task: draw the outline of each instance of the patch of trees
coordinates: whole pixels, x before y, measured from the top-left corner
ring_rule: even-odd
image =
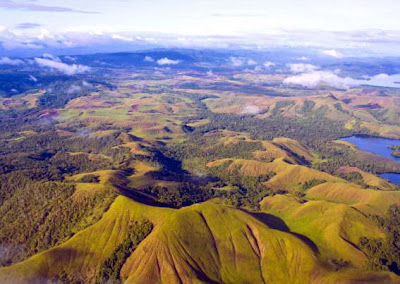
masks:
[[[400,159],[400,146],[396,145],[392,146],[391,145],[390,149],[393,150],[391,154],[392,155],[396,157],[399,157]]]
[[[282,112],[284,108],[289,107],[295,104],[295,102],[290,100],[285,100],[283,101],[278,101],[275,105],[274,109],[272,111],[272,115],[276,116]]]
[[[315,105],[316,105],[314,101],[310,100],[305,100],[302,107],[301,111],[304,113],[308,113],[312,111]]]
[[[229,200],[232,205],[236,207],[249,207],[256,210],[259,209],[259,203],[264,197],[272,194],[272,192],[264,183],[268,181],[277,174],[273,171],[263,175],[253,176],[247,176],[240,173],[238,168],[231,170],[227,170],[231,163],[231,161],[227,161],[219,166],[211,167],[210,171],[212,175],[217,177],[227,185],[233,189],[223,192],[222,196]]]
[[[61,137],[56,133],[50,131],[32,135],[21,139],[15,140],[6,139],[0,140],[0,154],[2,158],[0,165],[0,174],[12,172],[20,172],[25,174],[36,180],[62,180],[66,174],[75,174],[83,172],[90,172],[102,169],[120,168],[129,158],[129,148],[115,147],[121,142],[117,133],[99,138],[79,136],[67,137]],[[94,157],[89,157],[89,154],[102,154]]]
[[[100,180],[98,176],[94,175],[86,175],[84,176],[78,180],[78,182],[85,183],[99,183]]]
[[[227,158],[250,159],[254,158],[253,152],[265,150],[262,144],[260,141],[239,141],[235,143],[225,144],[218,142],[218,140],[221,136],[212,137],[208,136],[197,136],[197,135],[180,144],[173,145],[165,149],[166,153],[181,160],[197,157],[201,157],[206,162],[219,159]]]
[[[295,119],[279,116],[263,119],[259,119],[248,115],[214,114],[214,113],[209,116],[210,123],[206,125],[199,127],[196,131],[204,133],[220,129],[249,133],[252,138],[263,140],[271,140],[277,137],[287,137],[297,140],[303,144],[312,148],[318,150],[322,144],[345,136],[350,136],[354,134],[354,131],[345,128],[343,123],[331,120],[322,115],[317,115],[299,119]]]
[[[169,205],[170,206],[178,208],[184,206],[188,206],[197,203],[203,202],[207,200],[218,196],[215,191],[215,190],[203,187],[193,183],[186,182],[172,188],[154,186],[150,186],[143,189],[142,192],[153,197],[157,202]]]
[[[121,277],[120,272],[123,266],[127,259],[142,241],[152,232],[153,226],[149,221],[145,220],[140,222],[135,221],[134,223],[129,226],[128,232],[128,236],[112,253],[101,266],[98,275],[96,279],[96,283],[112,283],[114,284],[119,283],[123,283]]]
[[[392,271],[398,275],[400,275],[400,205],[391,205],[389,208],[385,217],[373,216],[373,220],[383,229],[386,234],[386,240],[380,239],[371,239],[364,237],[360,238],[359,243],[360,247],[368,257],[369,261],[369,265],[368,268],[376,270]]]
[[[390,110],[387,108],[367,108],[367,111],[371,114],[379,121],[383,123],[395,125],[400,125],[399,119],[398,118],[400,114],[400,110],[396,109],[394,110]]]
[[[318,185],[322,184],[326,182],[326,180],[314,179],[311,180],[306,182],[305,182],[302,184],[301,185],[302,189],[305,190],[309,189]]]
[[[102,215],[116,197],[116,191],[110,187],[81,199],[74,198],[75,186],[71,183],[49,182],[43,181],[35,182],[20,173],[12,173],[1,176],[0,191],[1,195],[0,212],[0,242],[3,248],[7,248],[7,253],[1,254],[0,265],[6,266],[24,259],[46,249],[62,243],[79,231],[98,221]]]
[[[336,170],[343,166],[356,167],[364,171],[369,172],[375,174],[386,172],[400,172],[400,166],[395,162],[389,160],[381,159],[376,159],[372,156],[368,154],[364,154],[358,151],[353,150],[345,146],[339,146],[332,142],[328,142],[319,150],[324,154],[320,157],[327,160],[322,162],[313,164],[315,168],[321,171],[328,172],[334,174]],[[357,178],[353,177],[349,177],[343,176],[344,179],[350,178],[357,182]]]
[[[359,172],[354,171],[352,172],[342,173],[338,174],[339,177],[348,181],[352,183],[358,184],[364,188],[372,188],[372,187],[366,184],[363,177]]]
[[[53,83],[49,86],[49,90],[41,96],[38,101],[38,108],[61,108],[65,106],[70,100],[80,97],[85,96],[90,94],[90,91],[93,91],[92,87],[88,87],[81,82],[76,80],[66,80],[62,81],[57,81]]]

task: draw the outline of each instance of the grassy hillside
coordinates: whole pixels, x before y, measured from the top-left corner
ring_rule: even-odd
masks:
[[[138,246],[122,267],[121,276],[128,283],[146,283],[151,282],[164,283],[199,282],[262,282],[277,283],[288,282],[292,283],[342,281],[350,280],[356,277],[353,270],[336,273],[328,266],[323,264],[311,247],[293,234],[274,229],[244,212],[210,202],[176,210],[146,206],[123,197],[118,197],[109,210],[99,222],[76,235],[68,241],[59,246],[39,254],[23,262],[0,270],[0,282],[5,283],[41,283],[46,279],[59,279],[82,280],[88,283],[94,283],[101,265],[126,238],[130,234],[129,230],[131,222],[147,220],[154,224],[154,229]],[[386,273],[366,273],[358,271],[356,279],[395,279],[393,275]]]
[[[253,160],[233,159],[235,160],[227,159],[214,161],[208,164],[209,167],[214,167],[223,165],[225,162],[228,166],[224,169],[220,169],[229,172],[237,171],[240,174],[246,176],[257,176],[273,172],[277,174],[264,184],[274,190],[284,190],[293,191],[301,188],[302,184],[315,180],[338,182],[345,182],[339,178],[304,166],[288,164],[281,159],[277,159],[270,163],[266,163]]]
[[[364,189],[357,185],[334,183],[328,182],[311,188],[307,193],[307,198],[315,199],[347,204],[352,206],[367,214],[381,215],[385,213],[391,204],[400,204],[400,191],[385,191],[370,189]]]
[[[344,261],[348,261],[352,266],[361,267],[365,266],[368,260],[365,254],[358,247],[360,237],[377,238],[385,238],[383,231],[372,220],[356,209],[348,205],[329,202],[323,200],[303,202],[295,197],[277,195],[265,198],[261,203],[261,207],[264,212],[278,216],[284,220],[284,225],[289,230],[307,236],[316,246],[323,257],[328,261],[332,263],[339,260]]]

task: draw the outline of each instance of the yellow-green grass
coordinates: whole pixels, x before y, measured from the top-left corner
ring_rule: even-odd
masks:
[[[351,205],[356,208],[365,213],[372,214],[381,215],[385,214],[389,206],[396,204],[400,205],[400,191],[387,191],[368,189],[364,189],[354,184],[336,183],[329,182],[313,187],[307,191],[307,198],[318,200],[324,200]]]
[[[27,260],[7,268],[0,269],[0,283],[41,283],[65,272],[70,275],[75,275],[85,280],[85,283],[93,283],[101,265],[116,248],[128,235],[129,224],[135,221],[147,219],[156,224],[162,221],[168,214],[170,210],[166,209],[151,208],[147,206],[132,201],[125,197],[120,196],[115,201],[108,212],[106,212],[102,219],[92,226],[78,233],[69,240],[61,245],[34,256]]]
[[[379,280],[396,280],[395,275],[388,273],[369,273],[353,270],[346,272],[334,272],[321,262],[318,257],[308,245],[292,234],[273,229],[242,211],[211,202],[199,204],[178,210],[146,206],[121,196],[116,199],[107,213],[95,224],[79,233],[63,244],[36,255],[20,263],[0,269],[0,283],[39,283],[65,273],[79,277],[86,283],[93,283],[101,265],[116,248],[128,235],[129,225],[135,221],[148,220],[154,224],[153,232],[143,241],[127,260],[120,272],[126,283],[195,283],[205,282],[234,283],[324,283],[365,279],[373,276]]]
[[[361,170],[361,169],[354,167],[342,167],[337,170],[338,173],[348,173],[355,172],[359,173],[362,177],[363,178],[363,182],[369,186],[383,190],[396,190],[396,185],[392,183],[387,180],[375,175]]]
[[[274,144],[288,149],[292,152],[305,159],[310,161],[314,158],[310,150],[308,149],[297,141],[292,139],[281,137],[282,138],[277,138],[273,139]]]
[[[122,269],[122,276],[127,279],[126,283],[198,283],[202,282],[233,283],[299,283],[324,282],[332,279],[345,281],[349,276],[345,274],[338,273],[334,275],[322,265],[310,247],[295,236],[287,233],[272,229],[243,212],[209,202],[178,210],[169,216],[161,227],[147,238],[130,257]],[[378,277],[395,277],[389,274],[374,274]],[[358,272],[356,278],[364,277],[369,275]]]
[[[84,173],[79,174],[67,177],[65,178],[68,180],[77,181],[88,175],[93,175],[98,177],[99,179],[99,183],[104,184],[109,184],[111,179],[117,175],[119,171],[115,170],[101,170],[99,171]]]
[[[354,144],[350,142],[342,140],[335,140],[334,142],[338,144],[347,146],[351,148],[353,150],[358,150],[357,146]]]
[[[385,238],[384,234],[379,228],[377,224],[354,208],[348,205],[329,202],[324,200],[316,201],[301,202],[293,196],[275,195],[276,196],[266,197],[260,204],[263,211],[264,212],[278,216],[282,219],[292,232],[298,233],[307,237],[318,247],[321,257],[327,260],[332,259],[350,261],[355,267],[363,267],[368,261],[363,252],[358,249],[358,245],[360,237],[377,238]]]
[[[270,163],[266,163],[253,160],[233,159],[222,159],[207,164],[207,166],[212,167],[220,165],[227,161],[233,161],[227,168],[227,171],[239,170],[239,173],[245,176],[257,176],[266,174],[270,172],[274,172],[277,174],[264,184],[274,190],[289,190],[289,191],[298,189],[300,184],[313,180],[321,180],[341,183],[345,183],[345,181],[332,175],[309,168],[305,166],[288,164],[282,159],[277,159]]]

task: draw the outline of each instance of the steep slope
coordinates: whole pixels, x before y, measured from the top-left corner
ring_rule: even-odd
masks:
[[[270,163],[267,163],[253,160],[235,159],[223,159],[208,163],[209,168],[223,165],[225,163],[229,164],[225,170],[229,172],[238,171],[239,174],[246,176],[257,176],[266,174],[270,172],[276,173],[276,175],[264,184],[274,190],[289,190],[289,191],[297,189],[302,184],[314,180],[337,182],[341,183],[346,181],[329,174],[300,165],[295,165],[289,164],[282,159],[277,159]]]
[[[307,193],[307,198],[313,199],[324,200],[352,205],[353,207],[358,209],[366,214],[370,214],[381,215],[385,213],[390,205],[395,204],[400,204],[400,191],[385,191],[369,189],[364,189],[359,186],[352,184],[344,184],[328,182],[311,188]]]
[[[391,273],[370,273],[353,270],[342,272],[334,272],[322,264],[313,249],[293,234],[273,229],[244,212],[217,204],[211,201],[176,210],[146,206],[120,196],[105,215],[98,223],[79,233],[63,244],[35,256],[21,263],[0,269],[0,283],[41,283],[49,279],[72,279],[94,284],[100,266],[126,237],[132,221],[148,220],[154,224],[154,229],[128,258],[121,271],[121,277],[128,283],[194,283],[207,282],[230,283],[323,283],[367,279],[385,280],[396,279]]]
[[[168,216],[170,209],[160,209],[156,207],[149,207],[132,201],[125,197],[119,196],[100,221],[85,230],[78,233],[69,240],[61,245],[34,256],[25,261],[12,266],[0,269],[0,283],[43,283],[43,281],[50,279],[57,279],[63,275],[67,275],[73,280],[84,281],[87,283],[93,283],[101,265],[125,238],[127,237],[129,228],[133,221],[149,220],[155,224],[163,219],[164,216]]]
[[[340,174],[344,174],[351,173],[355,172],[360,174],[362,177],[363,182],[367,185],[373,187],[383,190],[394,190],[396,189],[396,185],[390,182],[389,181],[367,172],[363,171],[358,168],[354,167],[348,167],[344,166],[344,167],[339,168],[336,172]]]
[[[349,261],[354,265],[358,267],[364,266],[367,262],[367,258],[362,251],[358,250],[358,245],[360,237],[377,238],[384,238],[384,234],[373,221],[353,207],[344,204],[340,204],[323,201],[309,201],[305,203],[301,202],[294,197],[279,195],[264,198],[261,203],[261,207],[264,212],[281,217],[290,230],[306,236],[316,244],[322,256],[330,261],[335,260],[342,260]]]

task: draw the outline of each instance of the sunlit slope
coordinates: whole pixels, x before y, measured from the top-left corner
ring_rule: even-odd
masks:
[[[340,204],[323,201],[310,201],[303,203],[294,197],[278,195],[265,198],[260,204],[263,211],[278,216],[283,219],[285,223],[291,231],[302,234],[307,237],[316,244],[322,256],[326,259],[346,260],[351,262],[354,266],[361,267],[367,263],[367,257],[357,248],[360,237],[377,238],[384,238],[384,234],[373,221],[353,207],[344,204]]]
[[[123,274],[128,277],[128,283],[153,283],[159,281],[163,283],[187,283],[200,280],[219,283],[246,282],[253,283],[291,281],[302,278],[310,279],[312,272],[319,270],[316,259],[307,245],[296,238],[285,233],[269,229],[245,213],[208,202],[202,205],[195,205],[179,211],[168,219],[165,224],[159,231],[148,238],[132,255],[124,267]]]
[[[0,269],[0,283],[42,283],[46,280],[63,275],[75,276],[87,283],[93,283],[103,262],[127,236],[129,225],[132,221],[149,220],[156,226],[148,237],[143,241],[127,260],[121,271],[122,278],[128,283],[193,283],[208,282],[231,283],[325,283],[355,279],[370,279],[387,280],[394,276],[388,273],[369,273],[352,270],[345,272],[334,272],[320,262],[319,257],[310,246],[296,236],[289,233],[273,229],[243,211],[226,207],[211,201],[176,210],[146,206],[119,196],[109,210],[99,222],[78,234],[60,246],[46,251],[18,264]]]
[[[339,168],[336,173],[345,173],[343,174],[349,173],[356,172],[360,174],[362,176],[363,182],[369,186],[377,188],[383,190],[394,190],[396,189],[396,185],[392,183],[385,179],[381,178],[380,177],[367,172],[363,171],[358,168],[354,167],[347,167],[346,166]]]
[[[400,204],[400,191],[385,191],[369,189],[364,189],[356,185],[351,184],[329,183],[329,182],[314,187],[308,190],[307,194],[307,198],[322,200],[347,204],[359,209],[360,210],[365,213],[383,215],[391,204]]]
[[[225,159],[212,162],[207,165],[210,167],[218,166],[228,161],[232,161],[226,169],[229,173],[236,170],[242,175],[247,176],[257,176],[266,174],[269,172],[273,172],[277,174],[267,182],[265,184],[273,190],[278,190],[282,189],[287,190],[293,190],[298,188],[300,184],[314,180],[321,180],[341,183],[345,181],[332,175],[309,168],[305,166],[288,164],[281,159],[277,159],[270,163],[266,163],[253,160],[235,159]]]
[[[134,221],[149,220],[155,224],[162,221],[164,217],[168,216],[170,209],[160,209],[156,207],[149,207],[120,196],[116,200],[108,211],[99,222],[85,230],[77,234],[68,241],[61,245],[34,256],[34,257],[13,266],[0,269],[0,283],[43,283],[44,280],[55,278],[63,274],[72,275],[84,280],[88,283],[92,283],[98,273],[100,266],[124,239],[127,237],[129,225]]]
[[[272,229],[244,212],[218,205],[211,202],[207,202],[182,209],[170,216],[159,230],[150,235],[129,258],[122,271],[122,275],[127,278],[126,283],[196,283],[200,282],[235,283],[325,283],[335,279],[343,281],[350,279],[348,274],[333,273],[322,267],[312,249],[305,243],[295,236],[288,233]],[[369,275],[360,273],[357,278],[369,277]],[[377,278],[387,276],[384,274],[376,274]]]
[[[273,143],[277,146],[284,149],[287,152],[298,157],[299,158],[304,159],[310,161],[314,158],[312,154],[309,149],[302,145],[297,141],[296,140],[283,137],[279,137],[281,138],[277,138],[273,139]]]

